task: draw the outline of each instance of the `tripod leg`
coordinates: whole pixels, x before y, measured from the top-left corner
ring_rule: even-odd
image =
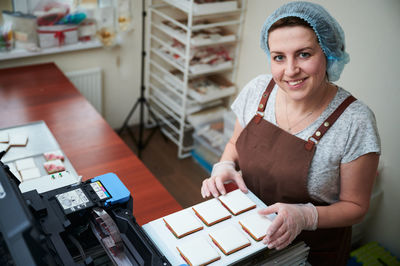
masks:
[[[131,127],[130,129],[128,126],[127,131],[129,134],[132,140],[137,147],[139,145],[137,139],[136,141],[136,136],[135,138],[133,131],[132,133]]]
[[[141,99],[138,99],[127,116],[123,124],[123,126],[116,132],[120,135],[122,133],[127,126],[129,121],[131,117],[138,105]]]
[[[157,118],[154,115],[151,110],[151,108],[148,102],[146,101],[145,103],[148,109],[150,117],[155,121],[156,125],[155,129],[154,127],[152,134],[151,132],[151,137],[154,134],[156,129],[161,127],[160,126],[160,125]],[[167,138],[163,133],[162,135],[165,142],[169,141],[168,140]],[[149,141],[150,137],[149,137],[147,141],[146,139],[146,144]]]
[[[148,136],[146,140],[145,139],[144,147],[147,146],[148,143],[155,133],[158,127],[159,129],[160,125],[158,121],[154,115],[152,114],[150,106],[146,100],[145,104],[148,109],[149,114],[152,119],[156,122],[156,127],[153,128],[151,132]],[[163,134],[164,138],[166,137]]]
[[[146,105],[149,110],[149,114],[152,115],[151,110],[150,112],[150,107],[145,98],[144,74],[145,68],[145,58],[146,54],[145,47],[145,23],[146,19],[145,0],[142,0],[142,45],[141,50],[142,48],[141,69],[141,80],[140,97],[137,101],[128,115],[122,127],[118,132],[118,134],[121,134],[123,130],[127,127],[128,122],[139,103],[140,105],[140,115],[139,134],[139,138],[136,143],[134,135],[128,127],[129,132],[137,147],[138,151],[138,157],[141,158],[141,153],[142,151],[148,143],[150,139],[154,133],[153,133],[143,142],[144,118],[144,105]],[[159,125],[157,120],[153,118],[156,122],[158,127]]]
[[[146,101],[144,97],[141,97],[140,100],[141,104],[140,105],[140,115],[139,132],[139,141],[137,146],[138,150],[138,157],[141,158],[141,153],[145,146],[143,144],[143,139],[144,121],[144,105],[142,104],[146,103]]]

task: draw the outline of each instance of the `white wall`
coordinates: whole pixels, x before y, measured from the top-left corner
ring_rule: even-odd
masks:
[[[369,224],[367,237],[364,241],[377,241],[400,258],[400,142],[398,137],[400,128],[400,106],[397,102],[400,98],[400,88],[399,84],[400,72],[399,64],[400,60],[400,1],[396,0],[377,1],[373,0],[347,0],[325,1],[320,0],[315,2],[321,4],[338,20],[345,32],[348,52],[351,58],[350,62],[345,68],[340,80],[336,83],[350,91],[353,95],[367,104],[375,113],[382,143],[382,154],[381,159],[384,163],[384,170],[381,174],[380,182],[384,192],[377,214]],[[238,85],[241,89],[249,80],[261,73],[269,72],[267,58],[259,46],[259,36],[262,25],[267,16],[284,3],[289,1],[277,0],[248,0],[238,72]]]

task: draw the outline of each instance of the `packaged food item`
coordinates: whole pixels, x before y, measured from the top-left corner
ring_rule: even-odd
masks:
[[[86,42],[84,41],[89,41],[93,40],[96,36],[97,26],[96,16],[95,12],[96,8],[94,7],[88,6],[83,7],[79,6],[78,11],[83,13],[86,15],[86,19],[81,22],[78,27],[78,37],[79,41]]]
[[[116,0],[115,4],[116,4],[117,21],[117,25],[118,31],[124,32],[128,31],[133,28],[132,27],[132,11],[131,2],[133,1],[127,0]]]
[[[37,18],[37,25],[40,26],[45,26],[54,25],[58,22],[69,13],[70,7],[66,4],[60,1],[60,2],[53,0],[41,0],[35,7],[33,11],[33,16],[34,14]]]
[[[5,51],[9,51],[13,49],[14,45],[14,41],[12,27],[12,25],[9,21],[1,26],[0,27],[0,52]]]
[[[13,36],[15,44],[15,48],[20,48],[32,51],[38,50],[37,32],[36,31],[37,28],[36,23],[36,17],[32,15],[26,14],[19,12],[4,11],[2,12],[4,23],[4,25],[11,25],[11,29],[13,33]],[[8,29],[8,34],[10,34],[10,29]],[[6,38],[10,39],[9,36]]]
[[[113,29],[106,27],[101,27],[98,31],[97,29],[97,34],[96,34],[99,40],[101,41],[104,46],[109,47],[115,45],[116,41],[116,33]]]
[[[60,159],[58,160],[64,161],[65,158],[61,150],[54,150],[56,151],[46,152],[43,154],[47,162],[48,161],[55,160]]]
[[[105,47],[113,47],[116,43],[116,34],[114,5],[112,0],[99,0],[97,12],[96,16],[97,20],[97,34],[96,34],[98,38],[102,43]]]
[[[65,167],[61,160],[57,159],[57,160],[48,161],[43,164],[48,174],[56,173],[58,172],[65,171]]]
[[[79,24],[78,31],[78,37],[79,41],[89,41],[93,39],[96,35],[96,20],[92,19],[86,19],[81,23]]]
[[[82,12],[74,12],[76,13],[68,14],[62,18],[62,19],[57,22],[57,24],[72,24],[77,25],[79,24],[86,19],[86,14]]]

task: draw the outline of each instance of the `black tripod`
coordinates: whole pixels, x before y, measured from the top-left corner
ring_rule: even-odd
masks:
[[[145,91],[144,81],[145,59],[146,54],[145,49],[145,20],[146,16],[145,5],[145,0],[142,0],[142,43],[141,51],[142,49],[141,70],[141,89],[140,96],[135,103],[129,113],[124,122],[122,127],[116,132],[120,135],[126,128],[130,136],[134,142],[137,148],[138,152],[138,157],[141,158],[141,154],[142,150],[146,147],[152,137],[159,126],[158,120],[154,116],[151,111],[150,106],[146,99],[144,95]],[[156,125],[148,136],[146,140],[143,140],[144,120],[144,109],[145,105],[147,107],[150,117],[155,121]],[[140,119],[139,122],[139,137],[137,141],[135,136],[130,127],[128,127],[128,122],[138,106],[140,107],[139,112]]]

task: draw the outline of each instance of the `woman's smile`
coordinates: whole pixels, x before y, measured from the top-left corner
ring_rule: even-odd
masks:
[[[289,86],[294,89],[298,88],[304,85],[305,82],[307,78],[303,78],[303,79],[292,80],[288,80],[286,81]]]

